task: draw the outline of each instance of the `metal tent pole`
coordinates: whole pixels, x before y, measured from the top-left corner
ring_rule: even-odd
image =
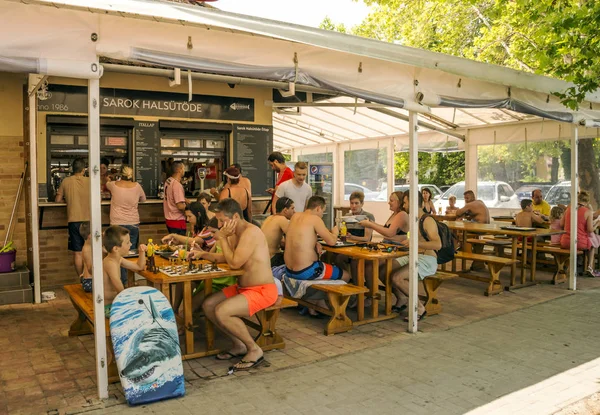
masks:
[[[88,170],[90,177],[90,226],[92,249],[93,276],[103,276],[102,257],[102,236],[100,178],[100,102],[99,79],[89,79],[88,84],[88,117],[89,155]],[[108,370],[106,336],[104,320],[104,295],[103,278],[93,278],[94,320],[99,323],[94,325],[95,334],[96,366],[98,393],[100,399],[108,399]]]
[[[417,266],[419,233],[418,224],[418,177],[417,173],[418,167],[418,113],[410,110],[409,115],[409,178],[410,182],[409,215],[409,282],[408,315],[409,321],[407,331],[413,333],[417,333],[418,299],[418,270]]]
[[[570,235],[570,262],[569,289],[572,290],[576,290],[577,262],[577,212],[579,208],[577,204],[577,196],[579,184],[578,173],[578,127],[574,126],[572,130],[571,139],[571,196]]]

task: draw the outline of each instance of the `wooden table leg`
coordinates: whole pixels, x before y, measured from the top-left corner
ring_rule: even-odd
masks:
[[[518,237],[513,235],[512,240],[512,248],[511,258],[514,262],[511,266],[511,281],[510,285],[512,286],[516,285],[516,269],[517,251],[517,247]]]
[[[365,280],[364,276],[365,270],[365,259],[358,259],[357,270],[357,285],[360,287],[364,287]],[[360,293],[358,296],[357,312],[358,316],[358,321],[364,320],[364,293]]]
[[[392,288],[391,281],[392,263],[393,259],[387,259],[386,262],[385,288],[385,311],[386,315],[391,315],[392,311]]]
[[[526,281],[526,274],[527,254],[527,237],[524,237],[522,241],[522,254],[521,275],[521,284],[525,285]]]
[[[132,287],[135,286],[135,274],[133,271],[129,270],[127,270],[127,285],[128,287]]]
[[[186,281],[183,283],[184,285],[183,301],[184,307],[184,322],[185,332],[186,350],[186,354],[190,354],[194,353],[194,337],[192,319],[192,294],[191,281]]]
[[[467,231],[465,230],[462,235],[462,250],[465,252],[467,252]],[[461,264],[461,270],[462,272],[466,272],[466,259],[462,259]]]
[[[531,274],[530,272],[531,278],[531,282],[535,282],[535,278],[537,259],[537,237],[533,236],[532,239],[532,253],[531,270]]]
[[[555,284],[564,283],[567,279],[568,272],[569,268],[569,263],[570,255],[565,255],[557,253],[553,253],[554,258],[557,269],[553,277],[552,283]]]
[[[212,322],[205,316],[205,324],[206,346],[206,351],[210,351],[214,349],[214,326]],[[205,300],[212,292],[212,279],[208,279],[203,282],[205,283],[204,288]]]
[[[155,283],[155,288],[163,293],[171,305],[173,305],[171,297],[170,288],[170,284],[166,283]]]
[[[379,260],[373,260],[372,263],[373,270],[371,278],[372,278],[372,284],[370,293],[372,304],[371,302],[372,314],[373,319],[378,317],[379,301]]]

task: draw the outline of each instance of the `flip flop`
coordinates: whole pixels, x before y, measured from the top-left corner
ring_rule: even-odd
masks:
[[[228,352],[223,352],[216,355],[215,358],[217,360],[229,360],[233,358],[240,358],[244,356],[246,354],[234,354],[230,352],[226,351]]]
[[[229,372],[232,373],[236,371],[247,371],[260,365],[266,362],[263,355],[260,358],[255,361],[248,361],[242,360],[235,365],[233,366],[229,368]],[[252,364],[249,366],[240,368],[235,366],[240,364]]]
[[[426,317],[427,313],[425,310],[421,315],[419,315],[417,320],[420,321]],[[406,322],[410,321],[409,320],[408,316],[404,318],[404,321]]]
[[[407,305],[405,303],[404,305],[398,306],[392,306],[391,310],[394,312],[399,313],[407,309]]]

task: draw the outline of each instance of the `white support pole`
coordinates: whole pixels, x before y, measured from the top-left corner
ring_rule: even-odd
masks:
[[[344,149],[342,148],[340,143],[336,143],[333,158],[336,162],[334,163],[335,193],[335,197],[334,201],[335,205],[340,206],[344,203],[344,190],[345,176],[344,172],[345,168],[344,159]]]
[[[390,196],[394,189],[395,181],[395,141],[394,137],[390,137],[388,141],[387,158],[388,170],[387,177],[387,186],[388,192],[387,199],[388,201]]]
[[[465,142],[466,149],[465,154],[465,190],[473,190],[478,197],[476,190],[477,190],[477,182],[478,160],[477,154],[478,148],[477,146],[472,144],[470,140],[470,132],[471,131],[467,130]]]
[[[577,262],[577,212],[579,208],[577,202],[577,196],[579,184],[578,173],[578,127],[574,126],[572,130],[571,139],[571,201],[570,205],[571,209],[570,222],[570,267],[569,284],[568,288],[571,290],[576,290]]]
[[[409,215],[409,283],[408,314],[409,321],[407,330],[411,333],[416,333],[418,329],[417,325],[418,307],[418,267],[417,269],[419,232],[418,225],[418,190],[418,114],[413,111],[409,111],[409,178],[410,182]]]
[[[29,156],[30,200],[30,210],[31,246],[33,262],[34,292],[34,299],[36,304],[41,303],[41,289],[40,272],[39,249],[39,229],[38,194],[37,149],[37,95],[36,91],[31,89],[37,86],[31,83],[38,78],[30,75],[28,91],[30,91],[28,103],[29,109]]]
[[[108,370],[106,336],[105,327],[104,298],[102,256],[102,236],[100,178],[100,104],[99,79],[89,79],[88,84],[88,137],[89,155],[88,170],[90,177],[90,229],[92,240],[93,277],[94,320],[98,323],[94,325],[95,333],[96,365],[98,393],[100,399],[108,398]]]

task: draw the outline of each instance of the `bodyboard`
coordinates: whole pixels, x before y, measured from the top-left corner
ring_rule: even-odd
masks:
[[[183,396],[185,392],[183,368],[178,333],[173,310],[166,297],[157,289],[150,287],[132,287],[121,292],[114,299],[110,314],[110,329],[116,362],[126,399],[130,405],[135,405]]]

